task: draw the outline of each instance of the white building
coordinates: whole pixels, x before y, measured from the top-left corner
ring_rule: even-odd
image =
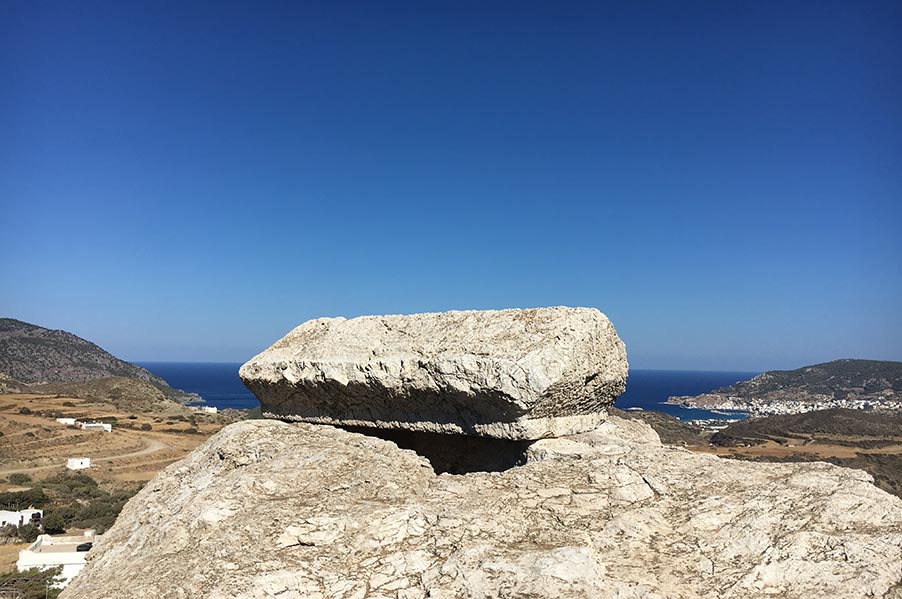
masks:
[[[16,564],[19,573],[35,567],[42,570],[62,566],[62,580],[57,588],[63,588],[84,568],[86,556],[96,538],[94,530],[86,530],[82,536],[61,536],[39,535],[36,541],[26,549],[19,552],[19,558]]]
[[[198,411],[204,413],[216,414],[218,409],[214,406],[201,406],[197,408]]]
[[[61,418],[57,418],[55,419],[58,423],[69,426],[75,426],[76,424],[76,418],[62,417]]]
[[[20,526],[35,522],[39,522],[43,514],[42,510],[30,508],[18,511],[10,511],[0,510],[0,527],[9,525],[16,526]]]
[[[98,431],[111,432],[113,426],[110,424],[99,422],[77,422],[76,424],[80,429],[88,431]]]
[[[75,470],[86,469],[91,467],[91,462],[90,458],[69,458],[67,462],[67,468],[71,470]]]

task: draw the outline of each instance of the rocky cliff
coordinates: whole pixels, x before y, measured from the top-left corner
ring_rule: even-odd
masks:
[[[902,575],[902,501],[874,487],[865,473],[822,464],[762,464],[727,461],[661,445],[646,424],[612,418],[595,431],[566,439],[539,440],[524,448],[523,465],[500,472],[436,475],[427,460],[387,441],[326,426],[272,421],[245,421],[226,428],[183,461],[168,467],[126,506],[113,528],[94,546],[87,567],[60,597],[67,599],[186,598],[345,598],[566,597],[626,599],[881,598],[898,597]]]

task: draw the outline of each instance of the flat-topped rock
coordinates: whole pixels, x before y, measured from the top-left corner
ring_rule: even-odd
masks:
[[[624,346],[609,319],[595,308],[551,308],[475,311],[317,319],[306,322],[242,366],[239,373],[246,386],[257,396],[266,417],[328,424],[461,434],[511,439],[540,439],[591,430],[604,420],[605,410],[624,391],[628,368]]]

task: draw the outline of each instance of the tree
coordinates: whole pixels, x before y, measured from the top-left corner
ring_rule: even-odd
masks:
[[[67,523],[63,515],[57,511],[53,511],[43,517],[41,523],[45,533],[56,534],[64,533],[66,531]]]

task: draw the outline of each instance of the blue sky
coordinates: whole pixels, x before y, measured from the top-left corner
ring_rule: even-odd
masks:
[[[902,359],[902,2],[741,2],[555,3],[507,2],[318,3],[50,2],[10,1],[0,4],[0,206],[3,223],[0,313],[84,336],[123,357],[136,360],[243,361],[307,318],[325,316],[553,305],[595,306],[610,316],[626,342],[633,367],[742,370],[788,368],[839,357]]]

